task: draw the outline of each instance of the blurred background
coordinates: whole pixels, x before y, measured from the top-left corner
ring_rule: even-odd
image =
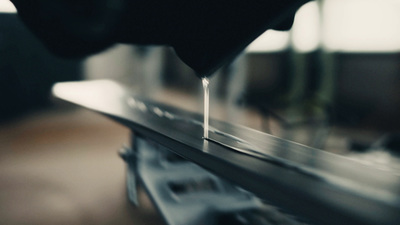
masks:
[[[148,200],[142,209],[133,208],[126,200],[124,185],[124,165],[115,152],[124,143],[129,141],[128,130],[96,114],[53,99],[50,93],[51,86],[56,82],[77,80],[114,79],[128,85],[134,94],[191,111],[202,113],[202,84],[190,68],[181,62],[170,48],[157,46],[116,45],[103,52],[84,59],[68,60],[58,58],[50,54],[19,20],[13,6],[6,0],[0,0],[0,224],[132,224],[163,224]],[[249,127],[303,144],[370,163],[382,168],[393,167],[400,169],[398,156],[400,120],[396,119],[400,113],[400,0],[325,0],[311,2],[300,8],[296,15],[292,29],[286,32],[269,30],[257,39],[231,63],[218,70],[211,80],[210,86],[211,90],[210,117]]]

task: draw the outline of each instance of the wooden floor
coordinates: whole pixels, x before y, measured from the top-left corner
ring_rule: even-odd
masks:
[[[33,225],[60,224],[133,224],[142,225],[164,224],[162,220],[144,194],[140,195],[142,206],[138,208],[133,207],[127,200],[125,191],[125,165],[116,152],[125,143],[129,143],[129,131],[123,127],[101,116],[86,110],[73,107],[69,105],[54,108],[32,114],[0,125],[0,224],[4,225],[25,224]]]

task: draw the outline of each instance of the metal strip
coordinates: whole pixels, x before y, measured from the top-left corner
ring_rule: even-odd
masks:
[[[134,97],[122,86],[113,81],[97,81],[75,82],[55,84],[53,91],[55,96],[106,115],[127,126],[136,132],[163,145],[178,154],[209,170],[219,176],[223,177],[252,192],[275,205],[310,219],[317,224],[397,224],[400,219],[400,182],[399,171],[383,171],[354,161],[346,158],[284,140],[248,128],[210,119],[211,141],[202,138],[203,129],[201,116],[171,107]]]

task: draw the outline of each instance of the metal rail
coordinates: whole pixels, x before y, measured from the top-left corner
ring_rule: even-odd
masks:
[[[183,157],[195,163],[219,176],[229,180],[272,204],[308,219],[316,224],[397,224],[400,219],[400,171],[385,171],[339,156],[288,141],[248,128],[214,120],[210,120],[210,139],[202,139],[203,129],[201,115],[145,100],[132,96],[127,89],[115,82],[103,80],[99,81],[73,82],[56,84],[53,88],[54,95],[59,98],[93,110],[105,115],[123,124],[143,136],[163,145]]]

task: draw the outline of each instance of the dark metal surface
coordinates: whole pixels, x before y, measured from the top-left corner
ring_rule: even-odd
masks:
[[[212,172],[233,182],[278,206],[309,219],[316,224],[397,224],[400,219],[400,171],[390,170],[380,170],[343,157],[307,147],[271,136],[251,129],[213,120],[210,120],[211,129],[210,140],[203,140],[202,116],[163,105],[145,101],[133,96],[124,88],[116,83],[109,81],[91,81],[76,83],[61,83],[54,86],[53,92],[56,97],[69,101],[104,114],[129,127],[136,132],[159,143]]]

